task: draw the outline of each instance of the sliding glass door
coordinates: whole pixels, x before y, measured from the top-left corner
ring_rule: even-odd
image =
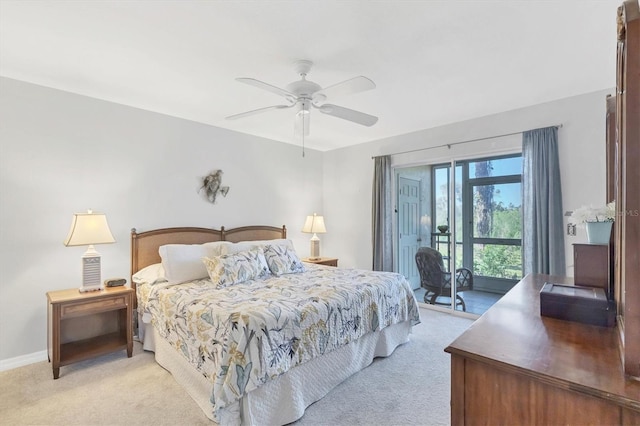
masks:
[[[410,178],[420,186],[420,200],[416,205],[417,231],[415,236],[409,232],[411,223],[416,223],[415,219],[407,219],[406,198],[402,205],[399,199],[398,234],[402,235],[398,241],[400,272],[407,276],[412,275],[413,285],[419,301],[475,314],[482,314],[517,282],[522,276],[522,200],[521,183],[522,163],[521,154],[505,156],[456,161],[440,164],[396,170],[396,181],[406,183]],[[444,270],[458,277],[458,286],[453,286],[449,294],[432,298],[433,294],[421,284],[415,264],[415,250],[420,247],[431,247],[439,252],[442,258]],[[464,267],[471,276],[473,284],[463,278],[466,272],[459,272]],[[404,190],[398,187],[399,197]]]

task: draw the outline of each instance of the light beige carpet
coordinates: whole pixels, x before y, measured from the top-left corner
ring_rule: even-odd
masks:
[[[136,343],[133,357],[128,359],[123,351],[61,368],[60,378],[53,381],[50,363],[42,362],[0,373],[0,425],[210,425],[208,418],[167,372],[154,361],[153,354],[142,351],[140,345]],[[411,342],[400,347],[390,357],[376,359],[373,364],[350,378],[308,409],[297,425],[449,425],[450,359],[443,349],[471,324],[470,320],[421,308],[422,324],[414,328]]]

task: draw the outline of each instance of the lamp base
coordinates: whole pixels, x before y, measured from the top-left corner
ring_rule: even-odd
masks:
[[[320,259],[320,241],[316,234],[314,234],[312,238],[310,240],[310,254],[309,259],[313,260],[317,260]]]
[[[91,244],[87,250],[82,256],[83,278],[82,286],[79,289],[80,292],[98,291],[103,290],[103,285],[101,281],[101,256]]]
[[[101,286],[95,287],[86,287],[82,286],[78,288],[79,292],[84,293],[86,292],[101,291],[105,289]]]

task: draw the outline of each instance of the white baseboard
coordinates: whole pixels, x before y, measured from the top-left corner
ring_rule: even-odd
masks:
[[[44,351],[37,352],[4,360],[0,360],[0,371],[5,371],[35,363],[48,360],[48,353],[45,349]]]

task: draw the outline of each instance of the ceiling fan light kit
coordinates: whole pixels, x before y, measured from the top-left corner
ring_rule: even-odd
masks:
[[[322,113],[366,126],[373,126],[379,118],[362,112],[332,104],[324,103],[329,99],[370,90],[376,87],[373,81],[363,76],[358,76],[325,88],[312,81],[305,79],[310,71],[313,64],[310,60],[299,60],[294,63],[296,72],[300,75],[300,80],[288,84],[285,89],[280,88],[253,78],[239,78],[235,80],[273,93],[283,97],[287,103],[282,105],[275,105],[228,116],[227,119],[233,120],[276,109],[287,109],[297,106],[297,110],[294,123],[294,132],[303,136],[308,135],[311,108],[315,108]]]

